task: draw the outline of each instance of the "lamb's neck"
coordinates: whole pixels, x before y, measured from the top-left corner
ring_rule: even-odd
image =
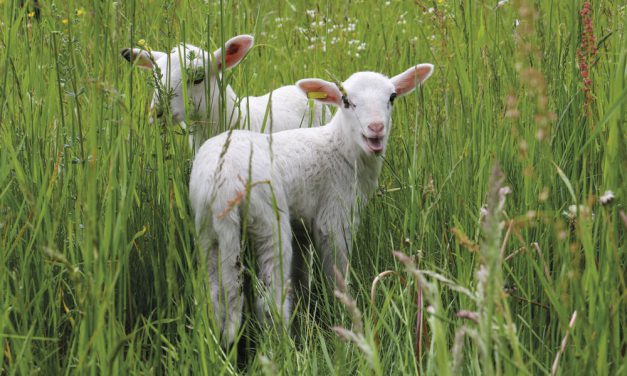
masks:
[[[224,94],[226,102],[226,129],[223,129],[220,119],[220,90],[218,85],[214,82],[210,88],[209,97],[209,108],[206,107],[206,100],[201,106],[199,110],[200,116],[200,121],[197,121],[195,127],[193,119],[187,119],[192,127],[191,129],[190,144],[196,152],[207,139],[225,130],[233,127],[237,127],[237,123],[240,119],[240,115],[237,96],[231,87],[227,85]]]
[[[357,183],[356,187],[364,197],[362,198],[366,198],[377,188],[378,180],[382,165],[382,157],[366,153],[363,149],[347,132],[348,124],[343,124],[336,116],[329,125],[330,130],[329,135],[329,144],[334,150],[333,152],[339,154],[346,168],[350,167],[353,174],[353,180]]]
[[[224,91],[225,111],[227,129],[237,127],[237,122],[240,121],[241,113],[239,105],[240,100],[230,85],[227,85]],[[211,116],[209,121],[216,130],[220,122],[220,111],[222,111],[220,104],[220,90],[217,84],[213,86],[211,94],[212,99],[211,104]]]
[[[234,127],[240,128],[238,123],[241,119],[242,112],[240,106],[240,99],[229,84],[225,90],[227,124],[228,124],[230,129]]]

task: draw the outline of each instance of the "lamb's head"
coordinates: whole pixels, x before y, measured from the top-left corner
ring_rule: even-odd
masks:
[[[339,120],[342,133],[346,138],[351,140],[365,153],[371,155],[384,154],[392,125],[391,118],[392,109],[395,98],[405,95],[413,91],[417,84],[422,84],[429,78],[433,71],[433,64],[419,64],[396,76],[389,78],[381,74],[372,72],[360,72],[353,74],[350,78],[340,85],[319,79],[304,79],[297,82],[297,86],[306,93],[309,97],[324,103],[339,107],[338,113],[334,116]]]
[[[253,45],[254,41],[253,37],[248,35],[239,35],[224,43],[226,52],[223,57],[222,49],[218,49],[212,54],[198,47],[188,44],[182,44],[174,48],[168,53],[156,51],[148,51],[136,48],[127,48],[122,50],[121,54],[125,59],[139,67],[152,70],[155,81],[156,87],[151,104],[151,113],[159,119],[169,116],[174,124],[186,120],[186,108],[202,118],[207,118],[207,104],[206,99],[207,93],[217,93],[211,95],[213,99],[211,105],[218,109],[219,91],[219,78],[224,59],[224,69],[232,68],[242,60]]]

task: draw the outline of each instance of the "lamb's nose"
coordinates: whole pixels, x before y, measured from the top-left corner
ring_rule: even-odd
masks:
[[[384,124],[380,122],[375,122],[377,123],[372,123],[368,125],[368,129],[372,132],[376,134],[382,133],[384,129]]]

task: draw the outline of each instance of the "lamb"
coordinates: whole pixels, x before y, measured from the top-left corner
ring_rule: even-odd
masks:
[[[121,55],[127,60],[141,68],[149,69],[154,72],[157,85],[151,104],[151,110],[159,120],[168,114],[174,123],[190,123],[190,147],[196,152],[207,138],[217,133],[220,121],[221,99],[226,101],[225,113],[228,130],[234,127],[266,133],[288,129],[322,125],[330,116],[329,110],[320,105],[316,105],[310,110],[307,97],[294,85],[281,87],[262,96],[239,98],[230,86],[226,86],[223,99],[220,93],[222,62],[224,57],[225,69],[233,68],[243,59],[255,43],[251,35],[239,35],[227,41],[225,45],[226,54],[222,57],[222,49],[216,50],[212,55],[200,48],[189,44],[183,44],[173,49],[169,53],[126,48],[121,51]],[[187,113],[184,97],[188,98]],[[184,79],[188,82],[187,86],[183,85]],[[266,118],[268,105],[270,110]]]
[[[248,236],[254,245],[263,292],[256,302],[257,315],[262,319],[273,319],[267,311],[277,312],[285,324],[289,318],[291,302],[289,283],[292,267],[292,224],[303,223],[311,235],[326,274],[331,276],[334,266],[345,275],[348,265],[348,254],[351,243],[351,227],[358,224],[358,209],[375,189],[392,125],[391,114],[394,99],[409,93],[431,76],[434,67],[430,64],[420,64],[390,79],[377,72],[357,72],[340,85],[318,79],[304,79],[297,82],[299,88],[320,103],[340,108],[328,124],[320,127],[289,130],[268,135],[240,130],[226,132],[208,140],[200,148],[193,164],[190,180],[190,198],[195,220],[199,249],[209,254],[207,258],[214,315],[221,337],[226,345],[232,342],[240,325],[243,301],[241,287],[241,229],[245,222]]]

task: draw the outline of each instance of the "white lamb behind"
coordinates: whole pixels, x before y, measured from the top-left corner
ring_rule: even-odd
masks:
[[[207,257],[214,316],[224,343],[232,343],[240,325],[242,307],[241,264],[242,250],[240,245],[242,224],[246,222],[247,234],[254,244],[260,280],[265,290],[257,300],[257,316],[269,319],[268,312],[276,309],[285,324],[289,318],[291,301],[287,284],[292,268],[292,238],[291,223],[302,221],[312,237],[326,273],[331,276],[334,266],[344,274],[347,270],[349,248],[351,244],[351,226],[357,225],[359,204],[364,204],[369,195],[375,190],[392,124],[391,119],[392,105],[395,98],[407,94],[431,75],[434,67],[430,64],[420,64],[390,79],[378,73],[368,72],[355,73],[342,84],[345,94],[333,83],[318,79],[306,79],[296,82],[300,89],[321,103],[334,105],[340,108],[327,125],[321,127],[290,130],[268,135],[238,130],[221,134],[205,142],[196,155],[190,178],[190,195],[200,251],[209,252]],[[270,306],[264,303],[264,297],[270,301]]]
[[[211,54],[200,48],[186,43],[172,49],[170,53],[127,48],[122,50],[121,54],[125,59],[139,67],[153,70],[157,84],[151,103],[151,111],[159,119],[168,114],[174,123],[182,123],[190,125],[190,146],[194,151],[198,150],[205,140],[219,131],[221,104],[222,99],[220,91],[222,64],[222,48]],[[317,104],[310,110],[307,97],[294,85],[281,87],[262,96],[239,98],[228,84],[224,92],[226,125],[227,129],[238,128],[267,133],[296,128],[321,125],[332,116],[327,108]],[[255,43],[251,35],[239,35],[226,42],[224,59],[225,69],[233,68],[243,59]],[[184,98],[188,97],[187,110],[192,113],[187,113]]]

